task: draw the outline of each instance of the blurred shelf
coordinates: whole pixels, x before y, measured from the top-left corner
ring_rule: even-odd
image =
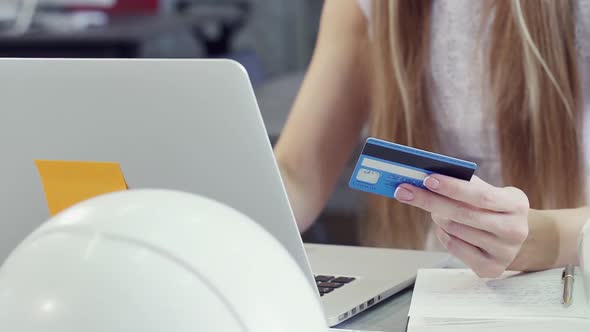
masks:
[[[123,58],[143,58],[147,57],[160,58],[195,58],[203,55],[202,46],[198,44],[192,35],[190,23],[182,16],[134,16],[112,17],[106,26],[68,32],[62,31],[34,30],[22,35],[0,35],[0,57],[61,57],[104,58],[108,57]]]

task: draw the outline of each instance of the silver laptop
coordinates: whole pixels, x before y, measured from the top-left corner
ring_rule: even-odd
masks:
[[[0,123],[0,149],[2,156],[0,167],[0,262],[30,232],[49,217],[40,180],[33,163],[34,159],[113,161],[120,163],[130,188],[169,188],[201,194],[221,201],[243,212],[262,225],[285,245],[308,277],[310,285],[317,288],[329,323],[333,326],[369,308],[412,283],[418,268],[441,266],[447,258],[445,254],[365,248],[303,244],[296,225],[249,79],[245,70],[235,62],[222,60],[40,60],[4,59],[0,62],[0,100],[3,117]],[[269,279],[269,288],[280,292],[280,288],[289,286]]]

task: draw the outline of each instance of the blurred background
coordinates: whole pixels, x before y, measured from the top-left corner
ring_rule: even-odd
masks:
[[[250,75],[271,142],[274,144],[279,136],[312,54],[316,38],[323,1],[319,0],[68,0],[0,0],[0,57],[152,58],[231,58],[243,64]],[[357,245],[356,222],[358,196],[345,185],[352,171],[352,163],[344,174],[328,205],[313,228],[304,234],[304,240],[309,242]]]

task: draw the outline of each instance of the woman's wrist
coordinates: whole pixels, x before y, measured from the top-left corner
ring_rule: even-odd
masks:
[[[558,263],[560,255],[560,234],[558,225],[552,214],[548,213],[548,210],[540,210],[530,209],[528,216],[529,232],[527,238],[523,244],[519,253],[509,268],[512,270],[523,271],[533,271],[542,270],[554,267]]]
[[[538,210],[530,209],[528,218],[529,222],[529,234],[518,255],[511,265],[509,269],[523,271],[532,271],[560,267],[569,264],[578,264],[577,244],[581,229],[590,216],[590,209],[586,207],[574,209],[550,210]]]

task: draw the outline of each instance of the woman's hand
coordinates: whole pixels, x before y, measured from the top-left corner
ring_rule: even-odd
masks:
[[[528,218],[529,204],[527,196],[519,189],[513,187],[497,188],[474,176],[470,182],[440,175],[431,175],[425,179],[424,184],[430,191],[403,183],[396,189],[395,196],[398,201],[412,205],[430,212],[437,226],[436,234],[449,253],[460,259],[480,277],[496,277],[504,272],[516,257],[528,235]]]

